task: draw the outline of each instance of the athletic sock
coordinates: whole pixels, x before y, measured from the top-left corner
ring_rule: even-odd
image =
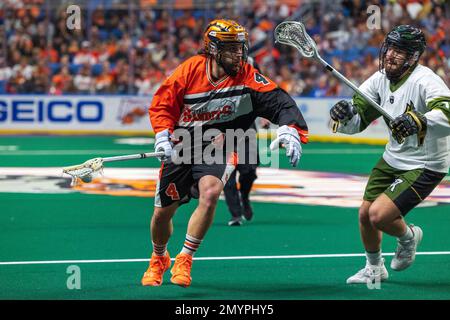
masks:
[[[160,256],[165,256],[167,249],[167,244],[161,245],[155,244],[157,243],[152,242],[153,246],[153,251],[155,255]]]
[[[370,265],[379,265],[381,261],[382,257],[381,250],[377,251],[379,252],[370,252],[366,251],[366,256],[368,261]]]
[[[197,250],[200,245],[202,241],[201,239],[197,239],[187,234],[186,235],[184,245],[181,252],[193,256]]]
[[[398,238],[399,240],[403,242],[406,241],[412,240],[414,238],[414,234],[412,230],[408,225],[407,228],[407,229],[404,235]]]

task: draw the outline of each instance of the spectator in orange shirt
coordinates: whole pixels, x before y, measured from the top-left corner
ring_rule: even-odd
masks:
[[[99,93],[113,93],[112,87],[114,78],[112,74],[111,73],[110,66],[109,62],[105,61],[102,65],[102,71],[100,75],[96,78],[96,92]]]
[[[90,48],[91,45],[89,41],[83,41],[82,43],[81,50],[77,53],[76,53],[74,58],[73,61],[74,64],[86,64],[86,63],[91,65],[95,64],[99,61],[98,60],[93,53]]]
[[[68,67],[63,67],[59,73],[55,74],[52,78],[51,84],[49,92],[50,94],[59,95],[68,93],[72,92],[73,88],[73,77],[70,75]]]

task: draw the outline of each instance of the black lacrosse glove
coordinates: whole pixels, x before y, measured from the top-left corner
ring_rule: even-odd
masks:
[[[418,135],[419,146],[422,145],[426,134],[427,126],[427,121],[426,117],[422,114],[416,111],[409,111],[394,119],[390,124],[390,127],[394,138],[398,143],[402,143],[406,137],[416,134]]]
[[[342,100],[338,102],[330,109],[330,115],[331,119],[337,122],[345,123],[352,119],[355,114],[357,114],[357,112],[353,105],[349,102],[345,100]]]

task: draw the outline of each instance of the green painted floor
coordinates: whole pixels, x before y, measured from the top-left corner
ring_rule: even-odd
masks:
[[[324,206],[254,203],[255,218],[241,227],[232,228],[225,225],[230,217],[224,202],[220,201],[214,223],[197,253],[196,258],[226,257],[241,257],[241,259],[194,260],[191,288],[181,288],[170,283],[168,273],[162,286],[157,288],[141,287],[140,279],[149,262],[143,261],[80,263],[49,263],[49,261],[74,260],[147,259],[151,249],[149,223],[153,206],[153,198],[119,197],[73,193],[65,195],[51,194],[0,193],[0,262],[27,261],[45,261],[43,264],[0,265],[0,299],[190,299],[194,300],[213,299],[235,300],[240,299],[294,300],[305,299],[450,299],[450,255],[418,255],[414,265],[403,272],[390,271],[390,280],[382,283],[379,290],[370,290],[364,285],[346,285],[345,279],[360,269],[365,262],[363,257],[318,257],[317,255],[363,253],[358,230],[357,209]],[[0,139],[0,167],[22,167],[61,166],[78,163],[97,156],[150,151],[152,147],[119,145],[113,143],[117,137],[4,137]],[[362,145],[311,143],[305,146],[299,169],[308,170],[367,174],[383,152],[383,147]],[[420,247],[419,252],[450,251],[450,237],[448,233],[450,218],[448,205],[416,209],[409,214],[407,220],[421,226],[424,231],[424,239]],[[189,216],[197,203],[193,202],[181,207],[174,219],[174,232],[168,247],[173,258],[181,249]],[[67,267],[75,264],[81,269],[80,289],[69,290]],[[160,166],[155,159],[121,162],[113,165],[129,167]],[[383,242],[383,252],[390,253],[395,250],[395,239],[387,236]],[[274,258],[282,255],[316,255],[312,258]],[[282,167],[288,167],[287,161],[283,158]],[[386,256],[387,267],[392,257]],[[266,258],[242,258],[253,256]],[[8,149],[2,146],[16,146]]]

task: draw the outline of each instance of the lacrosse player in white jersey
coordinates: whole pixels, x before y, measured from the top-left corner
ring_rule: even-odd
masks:
[[[369,178],[359,212],[359,224],[361,237],[366,253],[366,266],[354,275],[347,279],[347,283],[367,283],[376,279],[382,281],[388,279],[388,274],[381,251],[382,234],[384,233],[397,238],[397,248],[390,266],[392,270],[399,271],[406,269],[414,262],[417,248],[422,239],[423,233],[419,226],[409,225],[405,222],[405,215],[427,197],[448,173],[450,162],[450,91],[442,79],[431,70],[418,62],[426,47],[425,37],[421,29],[408,25],[400,25],[388,33],[380,50],[379,71],[374,74],[360,86],[361,91],[377,102],[394,120],[390,122],[385,119],[390,131],[390,137],[382,157],[374,167]],[[336,131],[347,134],[354,134],[362,131],[374,120],[382,116],[359,95],[355,94],[351,101],[341,100],[330,110],[331,119],[340,123]]]

